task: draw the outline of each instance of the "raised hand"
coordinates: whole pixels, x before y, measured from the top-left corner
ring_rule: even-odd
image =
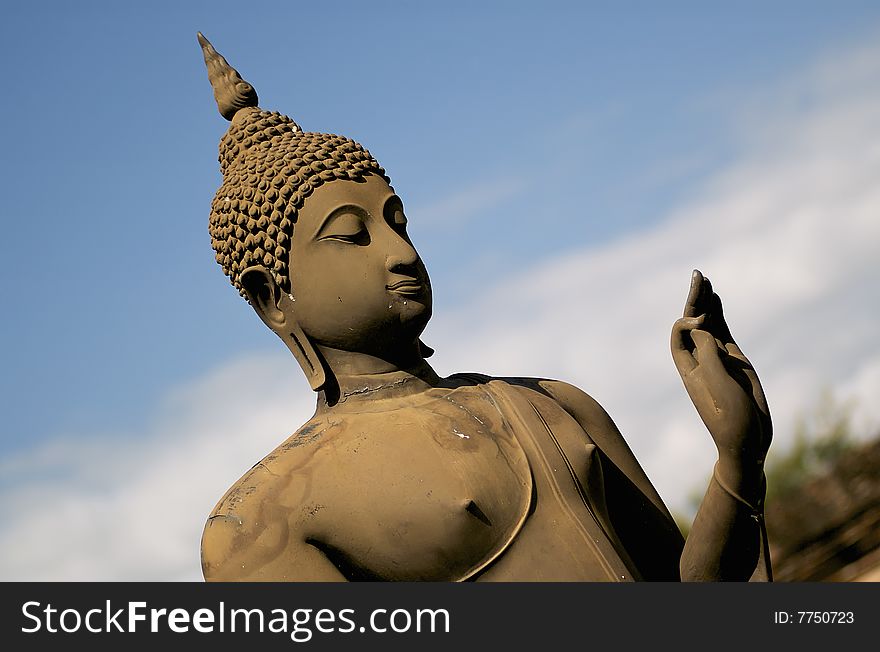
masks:
[[[709,280],[695,269],[683,314],[673,325],[671,343],[673,359],[688,393],[700,416],[713,438],[719,453],[719,466],[732,486],[752,485],[763,469],[763,462],[772,437],[772,425],[764,393],[754,368],[734,341],[723,315],[721,300],[713,290]]]

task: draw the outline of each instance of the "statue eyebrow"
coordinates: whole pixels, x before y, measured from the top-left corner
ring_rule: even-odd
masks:
[[[326,215],[320,222],[311,236],[313,238],[320,234],[327,224],[327,223],[346,210],[357,214],[363,217],[369,216],[369,212],[360,205],[344,202],[329,210]],[[395,194],[390,194],[382,205],[383,219],[386,211],[393,201],[402,207],[403,203],[399,196]]]

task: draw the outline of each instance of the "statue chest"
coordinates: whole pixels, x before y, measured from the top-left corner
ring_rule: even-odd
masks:
[[[302,496],[299,527],[346,574],[355,577],[404,580],[465,579],[493,560],[515,536],[528,514],[532,489],[529,463],[521,447],[505,426],[503,418],[483,394],[467,392],[452,392],[439,399],[393,410],[345,415],[334,428],[337,433],[316,446],[310,491]]]
[[[267,457],[226,494],[221,510],[242,515],[242,528],[250,515],[261,520],[264,528],[292,533],[322,551],[348,579],[431,580],[464,580],[493,561],[519,532],[528,514],[533,492],[529,462],[499,413],[484,394],[452,391],[439,398],[412,405],[362,412],[329,413],[312,420],[292,438]],[[283,545],[276,553],[283,556]]]

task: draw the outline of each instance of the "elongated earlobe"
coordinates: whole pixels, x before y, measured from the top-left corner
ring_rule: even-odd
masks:
[[[300,365],[312,389],[317,392],[325,388],[327,376],[322,359],[308,337],[302,330],[294,319],[288,319],[286,325],[287,336],[281,336],[283,340]]]
[[[311,388],[315,391],[323,390],[327,381],[326,370],[321,356],[298,324],[295,315],[295,299],[287,294],[283,293],[268,270],[262,266],[252,266],[243,271],[240,276],[241,283],[253,308],[264,324],[279,336],[291,352],[304,372]]]

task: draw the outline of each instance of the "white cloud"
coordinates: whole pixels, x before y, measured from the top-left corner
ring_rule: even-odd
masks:
[[[668,352],[669,327],[682,308],[692,267],[703,269],[722,296],[734,334],[759,371],[773,411],[780,448],[796,417],[827,387],[858,400],[857,422],[880,424],[880,362],[878,290],[880,224],[880,49],[871,47],[824,63],[778,90],[755,100],[744,120],[739,161],[652,228],[600,249],[577,250],[522,272],[502,286],[469,298],[456,312],[436,317],[425,339],[438,350],[435,363],[443,373],[469,370],[497,374],[549,376],[569,380],[593,394],[613,416],[668,503],[677,508],[710,471],[715,450],[684,393]],[[314,399],[291,360],[280,352],[274,356],[233,361],[188,386],[173,390],[152,424],[121,435],[62,438],[3,462],[0,498],[7,507],[0,543],[0,576],[7,580],[199,579],[198,541],[205,517],[229,484],[311,415]],[[464,193],[440,208],[464,219],[478,201]],[[494,202],[510,196],[515,186],[499,182],[489,198]]]

